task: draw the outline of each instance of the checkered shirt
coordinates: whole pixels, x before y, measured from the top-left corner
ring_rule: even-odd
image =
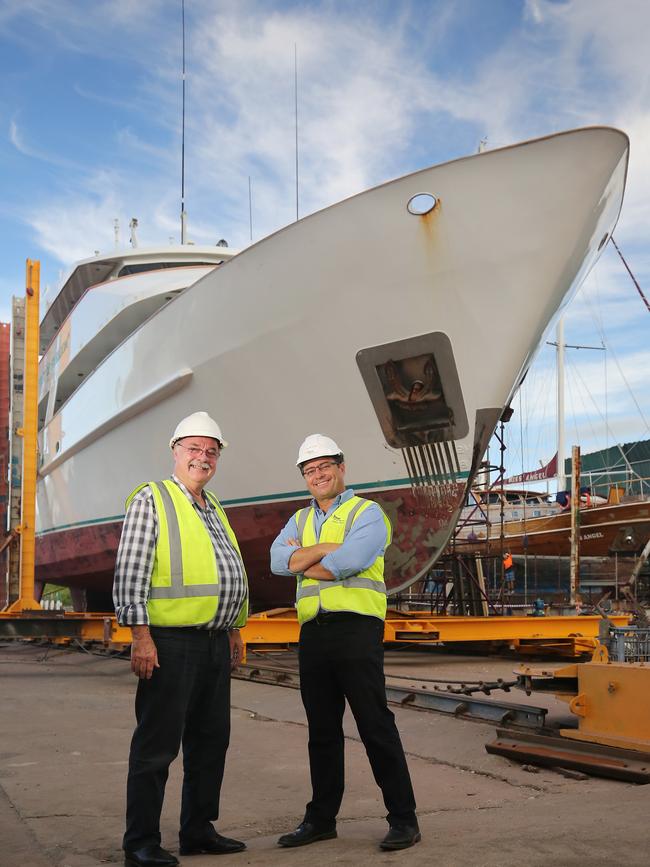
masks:
[[[149,619],[146,605],[149,593],[156,545],[158,537],[158,523],[153,495],[150,487],[146,486],[137,493],[129,505],[125,518],[116,560],[113,591],[113,598],[118,622],[125,626],[148,624]],[[229,538],[212,503],[205,496],[206,508],[199,506],[181,481],[173,475],[173,480],[188,498],[207,530],[213,543],[220,583],[219,605],[216,615],[210,622],[199,627],[215,630],[232,628],[247,597],[247,588],[242,560]]]

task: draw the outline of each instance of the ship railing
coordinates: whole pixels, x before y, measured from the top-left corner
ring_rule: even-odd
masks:
[[[606,497],[610,503],[615,502],[621,502],[623,497],[627,501],[642,500],[650,496],[650,478],[640,474],[631,467],[618,468],[620,469],[606,468],[581,472],[581,486],[590,487],[592,495]]]

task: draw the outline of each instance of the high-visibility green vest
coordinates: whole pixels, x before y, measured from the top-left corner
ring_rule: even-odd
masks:
[[[332,581],[310,579],[299,574],[298,579],[296,602],[299,624],[314,618],[320,610],[328,612],[350,612],[385,619],[387,605],[386,598],[386,587],[383,579],[384,567],[384,557],[381,553],[368,568],[349,578]],[[308,507],[297,512],[295,516],[299,542],[303,548],[322,542],[342,543],[356,519],[373,502],[353,495],[340,505],[324,522],[317,539],[314,527],[314,507]],[[386,529],[386,547],[391,543],[392,529],[388,518],[381,509]]]
[[[127,509],[136,493],[148,485],[153,495],[158,523],[158,535],[147,607],[150,625],[170,627],[203,625],[211,621],[218,611],[220,586],[217,562],[211,537],[201,519],[184,493],[171,479],[158,482],[149,482],[138,486],[126,500]],[[236,551],[241,555],[236,537],[218,500],[205,489],[204,494],[212,504]],[[248,612],[248,593],[233,626],[238,627],[245,625]]]

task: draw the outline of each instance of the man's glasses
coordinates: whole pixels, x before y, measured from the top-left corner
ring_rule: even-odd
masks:
[[[174,444],[178,445],[185,449],[193,458],[197,458],[202,455],[204,455],[209,459],[213,460],[219,457],[220,451],[219,449],[211,447],[206,449],[195,446],[186,446],[180,441]]]
[[[303,471],[302,474],[305,479],[309,480],[319,473],[326,471],[329,467],[337,466],[336,462],[331,461],[324,463],[320,464],[314,467],[311,467]]]

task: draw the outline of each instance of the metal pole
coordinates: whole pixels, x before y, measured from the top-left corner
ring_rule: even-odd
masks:
[[[187,215],[185,209],[185,121],[186,99],[186,75],[185,52],[185,2],[182,0],[181,8],[182,20],[182,130],[181,155],[181,245],[185,245],[187,241]]]
[[[26,314],[24,389],[24,405],[23,428],[16,432],[23,437],[22,510],[20,530],[21,538],[20,597],[8,608],[10,612],[41,608],[35,597],[35,507],[37,463],[38,382],[40,261],[26,260]]]
[[[575,606],[579,601],[579,572],[580,568],[579,551],[580,521],[580,446],[572,446],[571,509],[571,545],[570,568],[570,605]]]
[[[25,346],[25,297],[12,297],[12,320],[10,353],[11,363],[11,381],[10,414],[11,433],[9,509],[9,523],[8,528],[13,537],[8,547],[7,562],[7,573],[8,583],[7,606],[16,601],[20,596],[20,556],[21,542],[19,532],[22,510],[21,506],[23,450],[22,436],[17,433],[23,429],[23,413]]]
[[[564,374],[564,326],[563,319],[560,319],[557,324],[556,332],[557,350],[557,424],[557,482],[559,491],[566,489],[565,464],[564,421]]]
[[[294,42],[294,100],[295,122],[295,188],[296,210],[296,221],[299,221],[299,158],[298,135],[298,82],[297,59],[297,44]]]
[[[252,189],[251,176],[248,176],[248,181],[249,203],[249,222],[250,240],[252,243],[253,237],[252,209]]]

